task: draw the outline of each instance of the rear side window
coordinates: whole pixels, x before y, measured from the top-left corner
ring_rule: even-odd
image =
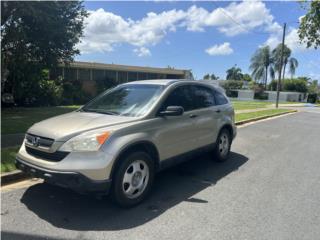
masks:
[[[190,86],[180,86],[173,90],[165,101],[161,108],[161,110],[165,110],[168,106],[182,106],[184,109],[184,111],[188,111],[194,109],[193,102],[192,94],[191,91]]]
[[[220,105],[227,104],[228,102],[228,101],[224,95],[220,92],[218,91],[214,91],[214,93],[216,105]]]
[[[210,107],[215,105],[215,100],[214,95],[212,89],[206,88],[208,87],[198,86],[191,86],[193,92],[195,108],[197,109]]]

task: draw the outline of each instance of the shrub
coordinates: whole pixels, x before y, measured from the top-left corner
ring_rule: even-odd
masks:
[[[297,78],[295,79],[285,79],[281,81],[281,91],[286,91],[301,92],[305,93],[308,91],[307,82],[305,79],[301,78]],[[273,91],[276,91],[277,87],[277,80],[272,80],[270,84],[269,85],[269,89]]]
[[[228,89],[241,89],[243,87],[243,83],[242,81],[232,80],[226,80],[222,82],[222,87],[227,90]]]

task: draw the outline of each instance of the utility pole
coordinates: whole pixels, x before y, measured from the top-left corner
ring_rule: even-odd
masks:
[[[281,81],[281,75],[283,63],[283,53],[284,51],[285,37],[286,23],[284,23],[283,28],[282,47],[281,45],[281,56],[280,60],[279,73],[277,85],[277,89],[276,104],[276,108],[278,108],[279,100],[280,89]]]

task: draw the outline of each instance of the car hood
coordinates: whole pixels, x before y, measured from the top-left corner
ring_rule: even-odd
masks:
[[[61,115],[51,118],[42,121],[33,125],[28,131],[28,133],[48,138],[51,138],[57,141],[65,141],[78,134],[82,132],[99,128],[113,126],[115,125],[137,121],[137,118],[133,117],[110,115],[88,112],[72,112],[65,114]]]

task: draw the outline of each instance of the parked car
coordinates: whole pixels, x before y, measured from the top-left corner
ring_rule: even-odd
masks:
[[[218,161],[224,161],[228,158],[231,144],[236,134],[236,128],[234,122],[234,109],[225,95],[219,88],[201,81],[175,80],[145,80],[125,83],[103,93],[76,111],[51,118],[35,124],[27,131],[25,139],[16,157],[16,164],[19,169],[36,177],[43,178],[46,182],[84,192],[110,193],[114,201],[121,206],[127,207],[132,206],[142,201],[150,191],[156,172],[177,163],[205,150],[212,150],[214,159]]]

